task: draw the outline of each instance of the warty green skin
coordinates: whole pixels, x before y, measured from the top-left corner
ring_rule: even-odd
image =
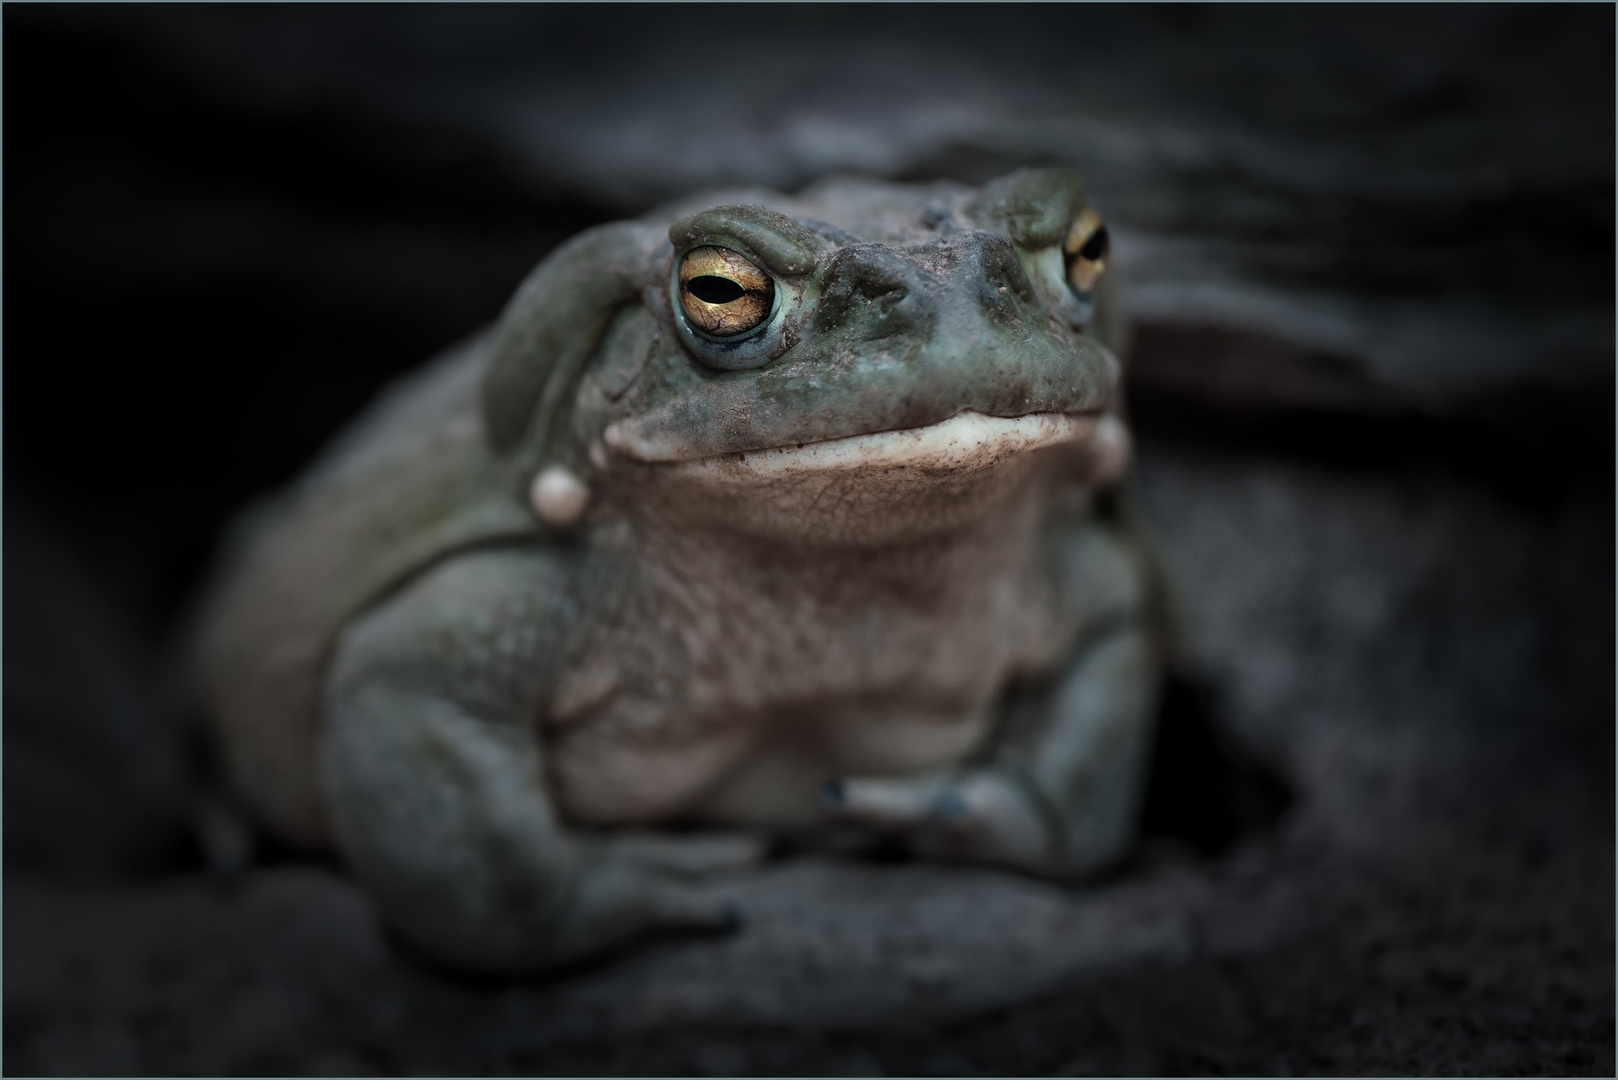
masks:
[[[994,863],[1053,878],[1080,876],[1117,858],[1132,838],[1163,652],[1159,590],[1120,483],[1121,427],[1110,306],[1066,286],[1060,244],[1085,199],[1070,172],[1020,172],[981,189],[829,180],[793,198],[762,192],[715,196],[582,234],[549,256],[520,287],[498,326],[388,394],[295,487],[240,528],[199,626],[195,682],[231,784],[261,823],[291,844],[336,848],[401,931],[447,962],[495,972],[534,970],[609,948],[652,928],[731,926],[736,914],[699,887],[703,877],[759,858],[771,833],[834,847],[882,835],[930,858]],[[739,345],[705,339],[684,323],[669,293],[678,257],[707,243],[738,250],[774,279],[777,313]],[[545,521],[529,501],[535,476],[559,468],[588,488],[588,508],[574,520]],[[955,430],[973,416],[1036,419],[910,458],[906,440]]]

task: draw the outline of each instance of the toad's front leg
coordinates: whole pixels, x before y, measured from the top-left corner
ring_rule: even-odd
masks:
[[[857,777],[831,781],[822,792],[830,815],[902,837],[917,854],[932,858],[998,863],[1045,876],[1070,877],[1101,868],[1125,853],[1134,836],[1150,750],[1162,661],[1144,560],[1114,528],[1096,522],[1064,541],[1069,585],[1086,611],[1086,627],[1065,668],[1046,684],[1010,694],[995,742],[968,765],[912,777]]]
[[[547,796],[542,745],[533,717],[547,677],[544,644],[558,635],[557,568],[537,552],[507,551],[471,555],[438,568],[356,622],[341,638],[329,685],[323,764],[327,802],[342,853],[394,925],[424,950],[454,964],[492,971],[530,971],[601,951],[652,928],[722,928],[735,925],[736,913],[725,904],[700,896],[689,883],[693,875],[758,857],[760,845],[753,838],[730,836],[585,835],[565,829]]]

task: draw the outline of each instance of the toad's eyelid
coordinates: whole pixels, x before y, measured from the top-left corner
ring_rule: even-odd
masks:
[[[798,277],[812,272],[830,243],[793,219],[760,206],[730,206],[711,209],[682,220],[669,228],[669,236],[676,249],[683,252],[704,246],[724,247],[742,254],[767,272],[779,277]]]

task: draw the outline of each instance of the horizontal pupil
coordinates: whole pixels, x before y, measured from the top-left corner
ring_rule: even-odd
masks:
[[[731,302],[745,295],[743,287],[733,280],[712,275],[703,275],[690,280],[687,285],[689,293],[704,302],[717,305]]]
[[[1101,227],[1083,245],[1079,251],[1079,255],[1087,260],[1094,261],[1100,259],[1106,254],[1108,247],[1108,237],[1106,227]]]

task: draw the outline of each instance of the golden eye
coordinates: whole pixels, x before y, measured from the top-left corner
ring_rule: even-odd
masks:
[[[685,255],[679,271],[680,302],[687,317],[694,326],[711,335],[722,337],[738,335],[756,328],[770,316],[774,301],[774,284],[770,276],[738,253],[724,248],[708,246],[694,249]]]
[[[1099,215],[1092,208],[1086,207],[1074,222],[1064,243],[1068,282],[1077,291],[1086,293],[1091,291],[1104,270],[1110,247],[1107,228]]]

